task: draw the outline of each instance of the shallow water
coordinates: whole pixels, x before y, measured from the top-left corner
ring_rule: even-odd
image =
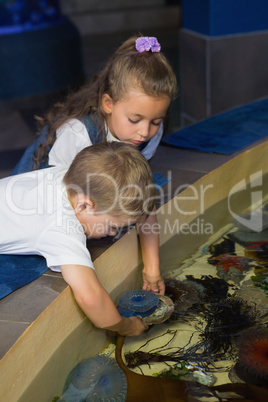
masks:
[[[166,270],[165,277],[167,288],[166,294],[173,299],[175,306],[174,312],[168,320],[161,324],[150,326],[149,330],[138,337],[125,338],[122,352],[122,356],[126,366],[135,373],[158,377],[163,376],[185,380],[191,394],[193,385],[201,392],[204,388],[235,382],[244,382],[238,376],[233,368],[238,361],[239,351],[239,340],[244,329],[262,327],[268,332],[268,223],[264,220],[265,226],[263,232],[242,231],[232,223],[223,227],[210,237],[205,243],[201,244],[193,254],[181,263],[173,259]],[[115,345],[111,343],[101,354],[114,357]],[[176,289],[180,289],[178,299],[168,292],[173,285]],[[262,241],[257,246],[257,251],[252,251],[252,241]],[[214,400],[214,396],[210,395],[210,401]],[[171,246],[175,246],[173,237]],[[263,208],[262,214],[267,214]],[[220,400],[215,396],[215,402]]]
[[[268,257],[267,251],[252,252],[252,247],[247,247],[239,241],[233,242],[234,250],[229,252],[224,249],[219,251],[219,255],[213,257],[214,265],[211,260],[214,250],[211,246],[219,244],[238,230],[232,223],[222,228],[205,243],[200,246],[192,256],[176,266],[174,262],[170,271],[165,274],[165,278],[172,278],[181,282],[194,285],[193,290],[199,288],[199,302],[193,299],[191,304],[191,295],[187,295],[187,291],[181,293],[178,308],[168,321],[159,325],[152,326],[147,332],[136,338],[126,338],[124,343],[123,357],[130,352],[133,363],[137,351],[148,352],[152,354],[163,355],[175,353],[176,360],[168,360],[164,362],[147,362],[130,369],[137,373],[158,376],[180,362],[180,355],[182,364],[188,368],[186,376],[181,377],[178,369],[171,372],[179,378],[193,381],[193,375],[199,384],[212,385],[219,385],[234,382],[244,382],[234,374],[233,367],[238,359],[238,350],[237,341],[240,337],[241,331],[251,327],[260,327],[268,328]],[[202,281],[209,282],[216,277],[213,290],[216,294],[209,299],[202,299]],[[248,240],[254,237],[254,233],[247,232]],[[224,295],[224,283],[229,294]],[[266,229],[263,233],[263,239],[266,240]],[[197,279],[201,280],[198,284],[193,282]],[[225,307],[227,313],[221,313]],[[267,274],[267,282],[264,281]],[[219,295],[223,290],[223,296]],[[141,361],[140,355],[137,361]]]

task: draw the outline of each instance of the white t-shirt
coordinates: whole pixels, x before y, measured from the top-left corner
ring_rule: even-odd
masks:
[[[92,144],[85,126],[79,119],[72,119],[61,126],[56,133],[56,140],[49,153],[49,166],[60,166],[69,165],[77,154],[79,152],[86,147],[91,146]],[[163,134],[163,124],[162,122],[157,133],[148,143],[142,151],[142,153],[147,160],[151,159],[155,152]],[[120,141],[114,137],[108,129],[107,138],[107,142],[118,141]]]
[[[86,236],[80,223],[68,199],[66,190],[62,180],[67,168],[55,167],[12,176],[0,180],[0,203],[1,207],[0,216],[0,254],[35,254],[44,256],[49,268],[59,271],[59,266],[70,264],[89,266],[93,269],[93,264],[88,250],[86,246]]]

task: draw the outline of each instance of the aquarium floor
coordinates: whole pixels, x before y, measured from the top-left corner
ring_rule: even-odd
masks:
[[[42,312],[64,289],[66,285],[60,274],[49,271],[28,285],[14,292],[3,299],[0,304],[0,358],[5,354],[23,332]],[[0,178],[8,176],[25,148],[32,143],[35,132],[35,125],[33,117],[36,114],[42,114],[57,100],[63,95],[62,90],[60,93],[41,95],[21,100],[0,101]],[[180,190],[192,184],[201,177],[239,154],[225,155],[201,153],[180,148],[175,148],[161,144],[151,162],[152,171],[172,178],[171,182],[163,187],[164,197],[160,203],[165,202],[174,196],[176,190]],[[127,32],[105,35],[91,36],[83,39],[83,56],[85,73],[87,78],[91,78],[94,73],[101,67],[109,55],[113,53],[114,49],[132,33]],[[155,33],[179,77],[178,60],[179,56],[178,39],[178,33],[175,29],[169,30],[156,30]],[[176,131],[180,126],[180,120],[179,99],[174,102],[171,112],[171,125],[168,132]],[[93,260],[113,243],[107,243],[101,246],[97,245],[90,248]],[[153,33],[143,31],[144,36]]]

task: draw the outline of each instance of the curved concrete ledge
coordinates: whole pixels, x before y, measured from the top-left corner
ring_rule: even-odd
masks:
[[[0,362],[0,400],[5,400],[11,402],[48,402],[56,395],[60,395],[67,375],[74,366],[83,358],[93,356],[103,349],[107,343],[105,332],[94,327],[79,308],[74,299],[71,291],[68,287],[32,324],[22,335]],[[205,176],[162,207],[158,211],[158,219],[160,226],[160,250],[161,266],[163,274],[173,260],[179,263],[189,256],[210,236],[205,233],[184,235],[181,224],[189,225],[196,221],[201,216],[204,221],[208,220],[213,224],[214,232],[234,218],[228,208],[228,198],[232,189],[237,189],[231,197],[239,207],[241,211],[249,207],[251,202],[252,178],[259,177],[257,189],[262,191],[263,199],[268,193],[268,164],[267,160],[268,148],[268,141],[243,153]],[[132,229],[95,261],[96,271],[101,282],[115,301],[125,291],[139,286],[141,278],[140,271],[140,265],[141,257],[135,229]],[[165,229],[168,221],[172,228],[178,220],[177,232]]]

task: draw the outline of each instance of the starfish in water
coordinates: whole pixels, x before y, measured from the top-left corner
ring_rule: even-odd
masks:
[[[215,266],[221,266],[225,269],[223,270],[228,272],[229,268],[234,267],[239,270],[242,271],[242,269],[247,267],[249,263],[253,261],[253,259],[248,257],[230,255],[228,254],[223,254],[218,256],[209,258],[208,261],[211,264]]]

